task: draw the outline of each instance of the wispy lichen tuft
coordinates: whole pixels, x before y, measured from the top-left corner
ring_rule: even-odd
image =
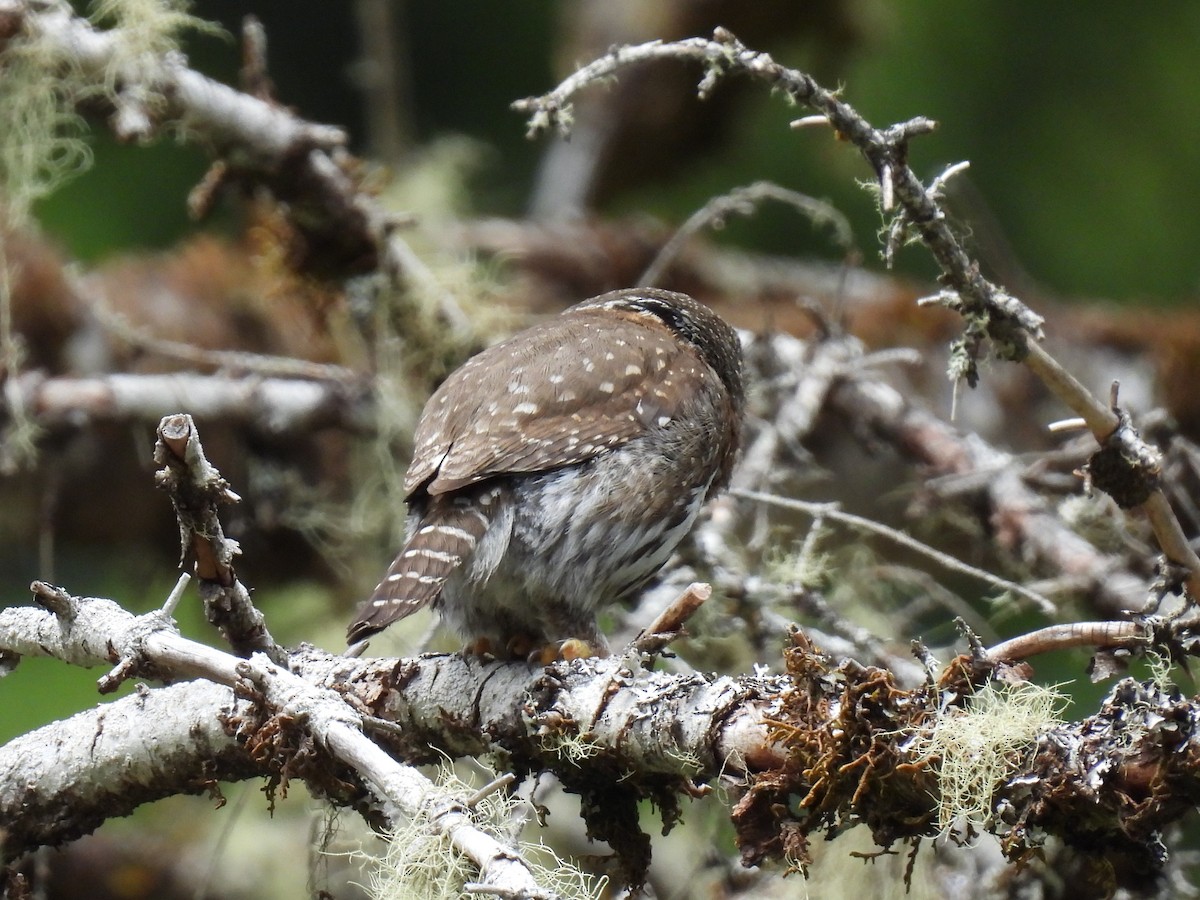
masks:
[[[121,81],[136,81],[144,88],[151,88],[154,79],[149,74],[169,55],[179,51],[179,40],[185,32],[193,31],[219,35],[224,33],[220,27],[190,14],[190,0],[95,0],[91,7],[91,21],[119,36],[113,55],[106,69],[104,91],[113,98]]]
[[[373,900],[397,900],[401,898],[427,898],[431,900],[463,897],[467,885],[479,875],[471,863],[454,850],[445,836],[433,833],[426,822],[417,820],[389,837],[386,854],[371,861],[368,891]],[[502,792],[494,792],[481,800],[472,808],[477,827],[516,850],[529,865],[540,885],[562,898],[600,898],[608,879],[591,876],[564,860],[542,843],[517,840],[524,819],[514,813],[521,801]],[[435,781],[448,798],[469,795],[477,789],[460,779],[449,765],[443,765]]]
[[[993,796],[996,788],[1030,762],[1039,734],[1061,722],[1060,715],[1066,698],[1056,689],[1026,682],[1002,685],[986,684],[972,696],[965,707],[953,707],[940,713],[931,729],[917,740],[912,750],[919,758],[932,760],[937,769],[940,794],[939,827],[945,835],[961,823],[982,830],[992,817]]]
[[[25,226],[33,204],[90,165],[91,151],[81,137],[85,126],[75,110],[76,103],[86,95],[88,88],[81,74],[64,64],[36,37],[17,36],[8,43],[3,56],[4,89],[0,94],[0,147],[0,221],[9,230]]]

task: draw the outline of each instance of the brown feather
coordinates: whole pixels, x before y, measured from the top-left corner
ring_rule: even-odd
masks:
[[[430,400],[415,437],[414,461],[405,478],[405,488],[410,496],[423,487],[431,495],[447,493],[500,474],[537,472],[579,463],[641,435],[656,419],[675,415],[680,397],[671,384],[700,363],[695,354],[654,318],[641,322],[635,338],[617,346],[606,338],[603,313],[585,310],[544,322],[519,335],[521,354],[514,354],[511,339],[481,352],[449,377]],[[496,385],[508,385],[511,403],[496,403]],[[458,403],[441,403],[441,397],[458,397]],[[462,397],[478,397],[476,402],[462,402]]]

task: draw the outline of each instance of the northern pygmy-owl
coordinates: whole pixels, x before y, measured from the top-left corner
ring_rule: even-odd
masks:
[[[686,295],[650,288],[618,290],[585,301],[478,354],[450,375],[427,403],[416,429],[414,456],[404,480],[408,506],[407,543],[348,629],[349,642],[358,642],[430,603],[447,623],[477,646],[507,655],[582,640],[596,654],[608,651],[595,619],[598,607],[632,595],[655,575],[690,528],[705,500],[727,484],[740,438],[744,401],[741,346],[735,331],[716,314]]]

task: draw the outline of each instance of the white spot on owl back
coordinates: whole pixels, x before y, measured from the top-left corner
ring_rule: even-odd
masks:
[[[553,374],[549,376],[549,382],[552,384],[559,384],[563,382],[565,378],[565,376],[561,374]]]
[[[432,532],[437,532],[444,535],[473,543],[475,542],[474,536],[469,532],[463,529],[452,526],[444,525],[427,525],[419,529],[418,534],[423,535]]]
[[[625,369],[625,375],[629,376],[642,375],[642,370],[637,364],[628,364]]]
[[[602,392],[612,394],[615,390],[615,386],[613,382],[609,381],[605,381],[598,385],[598,389]]]
[[[523,401],[514,407],[514,412],[518,415],[532,415],[537,413],[539,409],[538,404],[527,401]]]

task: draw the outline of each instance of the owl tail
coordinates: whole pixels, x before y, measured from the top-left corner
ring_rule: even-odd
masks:
[[[349,645],[363,640],[434,601],[453,572],[468,559],[491,522],[491,502],[480,504],[478,498],[450,497],[435,497],[409,540],[369,599],[361,606],[347,631]]]

